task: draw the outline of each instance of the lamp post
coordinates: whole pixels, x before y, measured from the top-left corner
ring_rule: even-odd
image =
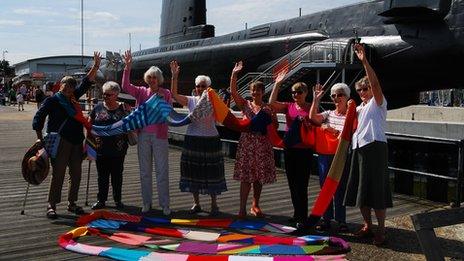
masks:
[[[2,63],[3,67],[2,65],[3,69],[2,67],[3,71],[3,80],[2,82],[5,89],[6,84],[5,80],[6,72],[7,67],[6,69],[5,57],[5,53],[9,53],[8,52],[7,50],[3,50],[2,53]]]

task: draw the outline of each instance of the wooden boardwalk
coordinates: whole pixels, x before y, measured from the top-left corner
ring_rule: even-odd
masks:
[[[75,216],[65,212],[67,188],[65,183],[62,194],[63,203],[58,206],[57,212],[61,216],[54,222],[45,218],[45,214],[48,186],[50,175],[40,186],[31,186],[26,207],[25,215],[20,215],[26,184],[21,175],[20,162],[26,149],[35,141],[35,134],[31,129],[31,120],[34,110],[32,106],[26,106],[26,112],[17,112],[11,107],[0,107],[0,222],[3,232],[0,238],[0,260],[44,260],[99,259],[62,250],[56,242],[59,235],[70,230],[74,226]],[[262,209],[267,214],[266,218],[275,222],[286,223],[292,212],[292,206],[285,176],[283,171],[279,170],[277,175],[278,181],[274,184],[265,186],[262,195]],[[125,213],[139,214],[141,203],[140,184],[136,148],[130,147],[125,163],[123,190],[123,201],[126,205]],[[176,147],[171,147],[169,152],[170,176],[170,189],[171,205],[174,217],[188,217],[186,210],[192,206],[192,199],[190,193],[181,193],[178,187],[180,150]],[[382,248],[373,247],[370,243],[359,242],[348,235],[342,236],[351,243],[353,250],[348,254],[348,258],[357,260],[382,255],[388,255],[398,250],[417,257],[421,257],[419,248],[404,250],[399,246],[395,247],[395,242],[390,243],[392,247]],[[225,166],[228,190],[217,198],[223,216],[232,216],[238,212],[239,196],[239,183],[232,179],[234,164],[233,159],[225,159]],[[394,198],[394,208],[388,211],[388,218],[391,219],[440,207],[440,204],[396,194]],[[90,182],[89,205],[93,204],[96,198],[97,188],[95,163],[92,163],[90,170]],[[359,210],[350,207],[347,211],[347,218],[351,229],[356,229],[361,220]],[[78,204],[84,206],[88,165],[88,161],[84,161],[82,166],[83,174]],[[310,181],[309,195],[310,207],[319,191],[318,179],[314,175]],[[411,240],[417,242],[414,232],[398,229],[402,234],[402,240]],[[83,241],[103,245],[110,245],[114,243],[92,238]],[[202,195],[201,200],[203,209],[209,211],[209,198]],[[157,199],[156,186],[154,183],[154,196],[153,201],[154,207],[159,209]],[[394,234],[397,229],[389,227],[389,235]],[[160,210],[155,210],[150,214],[155,216],[160,214]],[[89,206],[84,208],[87,212],[91,211]],[[107,205],[112,206],[113,202],[109,200]],[[207,216],[206,212],[199,215]],[[366,249],[370,252],[366,256]]]

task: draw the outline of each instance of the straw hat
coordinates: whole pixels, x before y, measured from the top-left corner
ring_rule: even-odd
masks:
[[[38,139],[28,150],[24,156],[22,162],[22,174],[25,180],[29,183],[34,185],[38,185],[43,182],[47,176],[50,168],[48,156],[41,142]]]

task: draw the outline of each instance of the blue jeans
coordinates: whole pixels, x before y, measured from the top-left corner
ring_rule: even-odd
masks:
[[[333,199],[327,209],[322,218],[326,221],[331,221],[334,217],[334,211],[335,213],[335,221],[340,222],[346,223],[346,208],[343,204],[346,187],[347,180],[349,167],[346,166],[350,164],[345,164],[344,172],[340,180],[339,185]],[[322,187],[325,180],[329,171],[334,155],[318,155],[318,169],[320,186]]]

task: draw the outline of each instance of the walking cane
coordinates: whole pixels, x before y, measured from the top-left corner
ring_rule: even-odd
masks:
[[[22,208],[21,213],[21,215],[24,215],[25,211],[25,207],[28,194],[30,184],[28,183],[27,182],[27,186],[25,195]]]
[[[89,188],[90,171],[91,167],[91,160],[89,160],[87,178],[86,194],[85,206],[88,206],[88,202]]]

